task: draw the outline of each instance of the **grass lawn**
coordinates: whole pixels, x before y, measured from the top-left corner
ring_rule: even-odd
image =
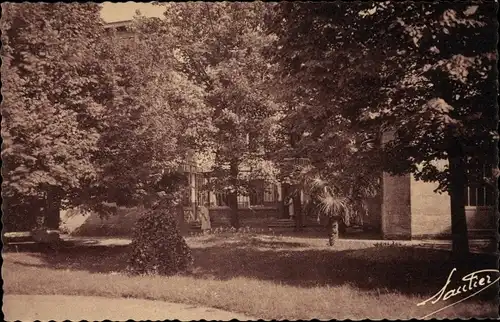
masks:
[[[376,246],[341,239],[335,248],[326,247],[326,240],[307,238],[285,237],[245,234],[226,234],[194,237],[187,238],[188,244],[192,247],[195,259],[195,268],[191,273],[171,277],[151,276],[128,276],[125,272],[128,246],[102,247],[82,247],[42,253],[3,253],[4,263],[2,270],[4,281],[4,291],[8,294],[61,294],[154,299],[213,307],[267,319],[383,319],[403,319],[423,317],[448,303],[419,306],[415,305],[432,296],[442,288],[452,268],[457,267],[456,279],[479,268],[496,268],[495,258],[487,255],[477,255],[466,263],[451,263],[448,251],[386,245]],[[498,317],[497,289],[492,287],[476,296],[435,314],[430,318]]]

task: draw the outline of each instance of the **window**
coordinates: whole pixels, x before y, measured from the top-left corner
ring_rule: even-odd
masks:
[[[477,207],[478,206],[491,206],[495,205],[494,194],[494,187],[489,185],[485,183],[471,183],[465,190],[465,206]],[[477,177],[487,177],[490,171],[491,171],[491,167],[485,166],[477,166],[477,162],[474,167],[476,169],[481,169],[478,171],[469,171],[469,177],[472,182],[478,182]],[[473,178],[476,177],[476,180]]]
[[[241,208],[248,208],[249,206],[249,200],[248,196],[238,195],[237,197],[238,207]]]
[[[191,191],[190,180],[190,176],[191,175],[187,174],[185,176],[185,183],[184,181],[185,186],[183,188],[183,193],[182,202],[183,206],[189,206],[191,203]]]
[[[249,194],[249,202],[251,206],[260,206],[268,204],[273,204],[277,202],[278,198],[278,187],[274,184],[267,183],[262,180],[255,180],[251,182],[251,188]]]
[[[228,195],[225,193],[217,192],[216,194],[215,192],[216,200],[216,206],[222,207],[230,205],[229,204],[228,199]]]
[[[265,188],[263,180],[254,180],[251,184],[249,196],[249,200],[250,206],[253,206],[264,205],[264,202]]]
[[[492,206],[495,204],[494,197],[494,192],[493,187],[488,186],[484,185],[477,185],[475,186],[468,186],[465,192],[466,206]]]
[[[196,200],[197,204],[202,205],[204,205],[209,202],[209,197],[208,193],[210,193],[204,187],[207,183],[208,182],[207,178],[202,175],[204,174],[196,174],[196,193],[197,191]]]
[[[259,148],[258,140],[257,139],[258,137],[256,133],[248,133],[246,137],[247,144],[250,151],[257,151]]]
[[[278,198],[278,187],[274,184],[269,184],[266,189],[264,193],[264,202],[267,203],[273,203],[277,202]]]

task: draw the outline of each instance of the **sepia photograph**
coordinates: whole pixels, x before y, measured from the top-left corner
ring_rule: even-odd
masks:
[[[1,4],[2,269],[4,321],[114,321],[167,320],[192,321],[322,320],[499,319],[498,184],[498,1],[453,1],[127,2],[5,2]]]

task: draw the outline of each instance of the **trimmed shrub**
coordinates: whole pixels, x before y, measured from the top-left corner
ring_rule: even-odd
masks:
[[[139,274],[150,274],[171,275],[188,270],[192,264],[193,260],[191,252],[185,241],[181,235],[177,225],[176,216],[176,208],[172,203],[170,209],[155,209],[145,214],[138,220],[133,232],[131,256],[129,260],[129,269],[132,273]]]

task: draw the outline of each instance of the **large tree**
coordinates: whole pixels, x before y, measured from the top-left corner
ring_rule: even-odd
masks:
[[[101,136],[98,142],[99,151],[93,161],[99,168],[97,180],[89,184],[88,193],[83,195],[82,203],[104,212],[108,203],[126,206],[144,205],[148,206],[157,201],[164,191],[164,177],[184,163],[190,150],[195,148],[202,142],[211,121],[209,111],[206,107],[203,88],[190,81],[188,75],[184,73],[173,48],[176,41],[173,37],[162,37],[161,47],[154,31],[155,23],[139,17],[127,26],[127,32],[108,34],[100,44],[99,48],[101,64],[110,78],[111,96],[100,125]]]
[[[382,169],[395,174],[414,173],[418,179],[439,182],[441,190],[447,190],[451,196],[453,245],[455,253],[467,252],[467,236],[463,196],[466,165],[472,158],[491,161],[496,134],[494,95],[496,91],[494,61],[496,4],[482,3],[472,6],[462,3],[384,3],[286,3],[279,6],[276,26],[283,41],[278,57],[282,62],[284,79],[288,88],[299,88],[293,93],[298,102],[292,106],[297,117],[292,119],[290,128],[298,134],[300,151],[309,151],[310,158],[329,173],[341,173],[332,182],[342,182],[342,177],[347,179],[347,184],[353,186],[356,177],[363,178],[367,172]],[[394,140],[382,147],[369,141],[378,141],[383,132],[394,132]],[[449,165],[439,169],[435,161],[441,159],[448,160]]]
[[[210,186],[214,190],[228,194],[228,202],[231,209],[231,225],[239,228],[238,205],[238,194],[248,194],[251,177],[240,173],[243,166],[252,166],[263,169],[261,164],[265,164],[265,154],[268,140],[272,138],[273,124],[271,118],[275,110],[271,97],[265,87],[273,67],[266,58],[265,52],[273,42],[273,37],[265,33],[263,19],[265,8],[262,4],[218,3],[211,4],[203,3],[180,3],[167,6],[164,21],[158,21],[158,37],[172,37],[176,39],[175,49],[179,55],[179,60],[184,66],[184,70],[194,82],[205,89],[205,101],[210,111],[213,129],[209,142],[203,150],[213,155],[213,177]]]
[[[2,18],[3,64],[2,76],[4,100],[2,108],[3,119],[2,132],[5,142],[2,156],[5,163],[3,191],[6,205],[7,221],[27,224],[10,228],[31,229],[37,216],[45,217],[45,226],[58,229],[60,208],[76,206],[97,211],[102,214],[115,210],[117,205],[150,205],[161,197],[164,192],[166,174],[175,171],[186,155],[186,151],[203,141],[204,130],[210,126],[210,114],[206,114],[203,88],[189,80],[170,45],[176,43],[175,38],[164,39],[166,47],[157,47],[156,39],[146,32],[127,37],[105,33],[97,5],[63,4],[5,4]],[[131,29],[142,28],[147,31],[152,27],[138,22],[131,25]]]
[[[95,4],[10,4],[2,4],[2,61],[3,102],[2,107],[2,134],[4,141],[2,156],[4,164],[2,171],[4,181],[2,187],[6,216],[6,225],[10,230],[9,224],[15,221],[24,229],[32,228],[36,217],[44,218],[46,227],[57,228],[60,204],[71,191],[81,188],[83,182],[95,178],[96,170],[91,159],[98,148],[99,133],[97,127],[107,100],[106,84],[101,81],[106,77],[100,67],[94,50],[101,28],[99,15],[100,7]]]
[[[467,185],[491,184],[496,166],[497,119],[496,98],[497,94],[496,51],[496,18],[497,4],[490,2],[479,2],[473,5],[465,3],[440,3],[414,4],[403,9],[395,5],[393,9],[407,13],[393,22],[404,30],[403,43],[407,44],[407,70],[404,77],[389,90],[393,94],[383,108],[372,106],[365,111],[367,118],[380,123],[386,123],[394,132],[394,139],[384,147],[388,165],[387,170],[395,174],[411,172],[420,180],[439,182],[438,191],[450,194],[453,247],[454,254],[460,256],[468,254],[468,245],[465,209],[465,192]],[[372,15],[386,15],[390,7],[381,8],[375,5],[371,10]],[[441,159],[447,161],[445,165],[440,164]]]
[[[281,68],[281,74],[276,78],[282,104],[284,116],[280,123],[283,131],[283,146],[278,151],[276,158],[280,160],[306,158],[314,169],[314,173],[331,184],[337,186],[342,195],[352,202],[353,209],[358,206],[356,200],[373,194],[377,181],[377,171],[381,168],[377,142],[378,133],[371,130],[366,132],[357,120],[361,108],[384,99],[385,95],[379,88],[393,79],[399,70],[395,62],[382,60],[387,51],[395,51],[388,47],[388,41],[377,28],[381,23],[376,24],[368,30],[360,22],[361,18],[357,13],[367,6],[362,3],[338,3],[285,3],[277,5],[274,14],[274,22],[270,28],[279,35],[279,47],[275,57]],[[291,171],[285,164],[282,168],[284,174],[295,183],[295,190],[299,190],[300,176],[308,175],[312,172]]]

